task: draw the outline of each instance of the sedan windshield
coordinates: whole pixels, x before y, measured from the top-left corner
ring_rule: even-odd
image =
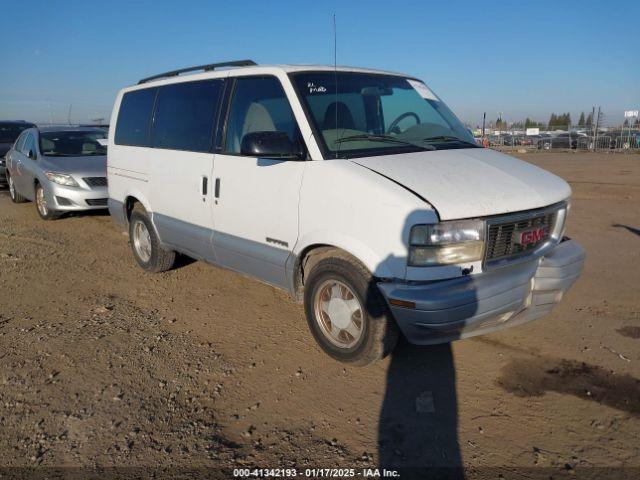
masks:
[[[97,140],[106,138],[106,132],[98,130],[92,131],[45,131],[40,133],[40,146],[41,154],[47,156],[83,156],[106,155],[106,146],[104,146]]]
[[[399,76],[362,73],[324,71],[296,73],[291,76],[318,136],[326,158],[347,158],[440,149],[465,148],[478,148],[472,135],[440,99],[423,82]]]

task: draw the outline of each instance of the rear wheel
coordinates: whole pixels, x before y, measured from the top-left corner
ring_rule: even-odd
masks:
[[[175,252],[161,247],[159,238],[156,234],[148,214],[140,204],[136,204],[131,214],[129,222],[129,233],[130,241],[134,257],[139,265],[146,271],[155,273],[165,271],[169,269],[173,266],[175,259]]]
[[[59,212],[50,208],[47,202],[43,186],[37,183],[35,190],[35,202],[37,211],[40,217],[44,220],[53,220],[59,216]]]
[[[12,177],[11,175],[7,173],[7,177],[8,181],[10,196],[12,202],[17,203],[22,203],[26,202],[26,198],[21,195],[18,193]]]
[[[394,349],[399,335],[397,326],[373,277],[361,263],[349,256],[324,257],[311,267],[305,283],[304,297],[305,311],[310,330],[323,350],[337,360],[356,365],[368,365],[381,359]]]

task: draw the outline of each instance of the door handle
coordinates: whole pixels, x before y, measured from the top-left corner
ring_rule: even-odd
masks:
[[[219,198],[220,194],[220,178],[216,178],[215,182],[214,195],[216,199]]]
[[[208,192],[208,177],[206,176],[202,176],[201,187],[201,194],[204,196],[206,196]]]

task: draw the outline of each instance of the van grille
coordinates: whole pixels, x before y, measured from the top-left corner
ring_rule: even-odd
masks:
[[[105,177],[85,177],[84,180],[89,186],[93,188],[96,187],[100,187],[107,186],[107,178]]]
[[[487,234],[485,256],[485,262],[490,261],[517,258],[531,252],[547,242],[550,238],[554,228],[557,215],[557,209],[538,212],[533,212],[519,216],[512,216],[496,217],[487,221]],[[544,234],[527,244],[520,243],[520,233],[531,230],[538,231],[542,228],[544,229]]]

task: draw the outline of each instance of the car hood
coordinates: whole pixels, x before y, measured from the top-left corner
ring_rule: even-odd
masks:
[[[81,156],[57,157],[47,156],[43,157],[42,169],[49,170],[59,173],[93,176],[106,176],[106,155],[101,155],[97,156]]]
[[[572,194],[569,185],[559,177],[526,162],[490,149],[472,148],[421,152],[399,155],[381,156],[351,159],[357,164],[384,176],[408,189],[432,205],[437,211],[441,220],[480,217],[544,207],[566,199]]]

